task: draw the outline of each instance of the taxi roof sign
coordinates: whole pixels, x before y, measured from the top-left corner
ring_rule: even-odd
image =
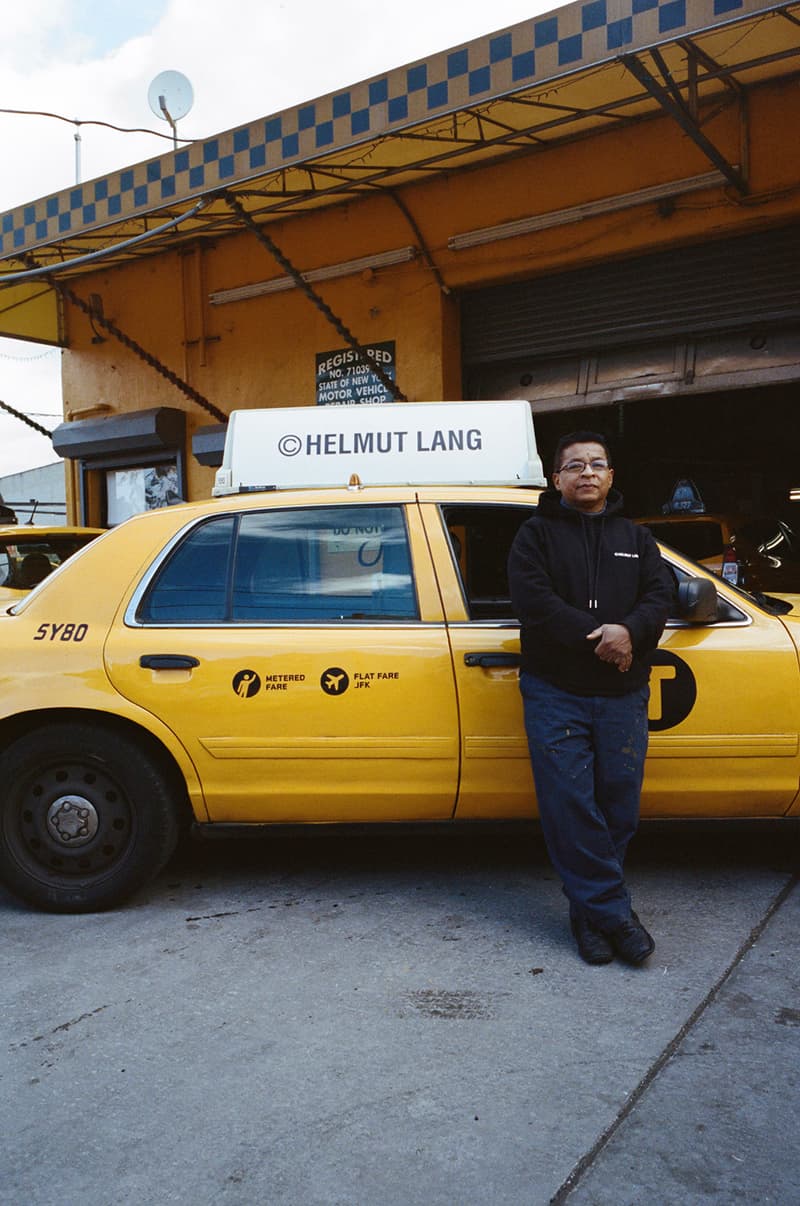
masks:
[[[541,486],[545,484],[541,460],[537,451],[530,405],[525,399],[496,401],[400,403],[237,410],[230,415],[221,469],[217,470],[213,496],[257,490],[346,486],[354,474],[362,485],[510,485]]]

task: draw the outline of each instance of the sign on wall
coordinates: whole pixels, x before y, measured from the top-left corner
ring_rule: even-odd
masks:
[[[393,398],[384,383],[359,360],[355,351],[349,347],[316,354],[316,405],[348,405],[391,402]],[[391,340],[363,346],[367,356],[376,363],[392,382],[396,380],[395,342]]]
[[[150,466],[106,471],[107,512],[106,519],[109,526],[113,526],[138,513],[171,505],[183,501],[177,461],[167,461]]]

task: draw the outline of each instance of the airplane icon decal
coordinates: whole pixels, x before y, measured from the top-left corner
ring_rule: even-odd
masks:
[[[323,672],[320,679],[320,684],[322,689],[326,694],[334,696],[340,696],[347,690],[350,681],[349,676],[346,671],[339,667],[330,667]]]

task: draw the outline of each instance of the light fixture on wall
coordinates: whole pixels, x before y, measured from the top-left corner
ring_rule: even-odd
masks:
[[[530,216],[492,226],[454,235],[448,239],[448,249],[461,250],[513,237],[579,221],[584,219],[678,196],[726,184],[727,180],[723,173],[715,170],[704,174],[642,189],[634,192],[607,197],[568,208]]]
[[[408,262],[416,258],[418,252],[416,247],[408,246],[368,256],[315,269],[302,273],[304,280],[310,283],[325,281]],[[293,277],[285,276],[243,286],[211,293],[209,299],[212,305],[219,305],[297,288]]]
[[[67,407],[65,414],[66,419],[70,421],[100,415],[108,415],[117,408],[112,404],[107,402],[99,402],[94,404],[81,407]]]

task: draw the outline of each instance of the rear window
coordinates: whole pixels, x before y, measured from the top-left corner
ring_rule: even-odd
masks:
[[[167,559],[143,598],[136,616],[141,622],[175,624],[208,623],[239,624],[417,620],[418,611],[405,518],[402,506],[328,507],[248,512],[205,522],[193,529]]]
[[[7,539],[0,542],[0,586],[22,590],[30,590],[93,537],[80,538],[75,536],[61,537],[56,535],[32,541]]]
[[[650,523],[646,525],[658,541],[669,545],[693,560],[700,561],[721,555],[725,548],[722,527],[718,522],[712,520],[687,523],[674,522]]]

